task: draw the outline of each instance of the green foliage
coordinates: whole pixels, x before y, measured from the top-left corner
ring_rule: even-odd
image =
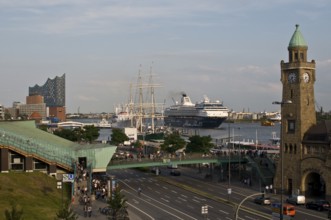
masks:
[[[175,133],[170,134],[165,137],[164,142],[165,143],[161,144],[161,149],[166,152],[171,153],[173,153],[180,149],[184,148],[186,144],[185,140],[182,138],[178,132],[173,132]]]
[[[129,139],[125,133],[124,133],[122,129],[117,128],[113,128],[112,130],[111,139],[111,144],[116,145],[123,143],[125,142],[123,141],[128,141]]]
[[[194,135],[189,138],[189,142],[186,147],[186,152],[199,152],[206,153],[210,150],[209,149],[213,147],[215,145],[212,143],[212,139],[210,135],[208,136],[204,136]]]
[[[93,126],[84,126],[84,128],[82,134],[83,139],[87,142],[87,141],[91,143],[99,137],[99,128],[96,127],[92,125]]]
[[[6,208],[5,213],[5,219],[8,220],[23,220],[23,209],[18,210],[16,206],[16,204],[12,204],[11,210],[7,210]]]
[[[66,129],[58,129],[54,131],[54,134],[63,138],[74,142],[78,142],[82,141],[91,143],[96,140],[99,136],[99,128],[97,128],[92,125],[93,126],[84,126],[84,128]]]
[[[108,218],[110,220],[129,220],[129,216],[128,214],[126,202],[128,202],[123,194],[121,194],[120,189],[119,187],[116,187],[115,191],[111,193],[113,194],[110,199],[109,198],[108,204],[111,210],[110,215]]]
[[[70,200],[67,200],[63,206],[62,204],[56,215],[56,216],[55,220],[74,220],[78,219],[78,217],[75,212],[71,209],[70,204]]]

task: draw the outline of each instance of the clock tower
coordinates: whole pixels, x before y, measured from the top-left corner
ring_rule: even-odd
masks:
[[[277,169],[274,183],[276,188],[281,188],[281,176],[283,176],[283,188],[285,193],[300,193],[304,188],[302,179],[301,164],[302,158],[304,151],[302,144],[302,141],[305,134],[310,127],[316,124],[315,104],[314,95],[315,71],[315,61],[307,62],[307,53],[308,47],[299,29],[299,25],[297,25],[288,46],[288,62],[281,61],[281,74],[282,92],[281,113],[282,117],[281,124],[281,152],[283,164],[282,169],[279,162]]]

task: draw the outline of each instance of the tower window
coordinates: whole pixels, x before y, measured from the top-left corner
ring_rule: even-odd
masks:
[[[298,59],[298,53],[296,51],[294,55],[295,55],[295,61],[299,60]]]
[[[300,53],[300,60],[303,61],[304,61],[304,54],[302,53]]]
[[[293,120],[288,120],[288,125],[287,129],[288,133],[294,133],[295,131],[295,121]]]

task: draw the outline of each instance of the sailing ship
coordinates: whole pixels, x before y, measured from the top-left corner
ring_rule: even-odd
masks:
[[[136,127],[140,133],[147,132],[154,133],[157,129],[156,123],[161,120],[158,120],[163,118],[163,108],[164,104],[156,103],[155,96],[155,88],[161,87],[161,85],[153,82],[152,66],[148,75],[148,80],[144,79],[141,73],[141,70],[139,70],[137,82],[136,84],[130,84],[130,98],[127,104],[125,104],[115,110],[115,114],[114,118],[115,122],[114,126],[121,127]],[[132,89],[135,89],[135,95],[133,95]]]

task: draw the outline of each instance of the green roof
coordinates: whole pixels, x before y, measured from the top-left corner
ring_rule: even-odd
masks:
[[[25,152],[38,155],[49,160],[70,166],[73,160],[77,160],[80,157],[87,157],[88,163],[92,165],[92,169],[101,170],[105,171],[109,162],[116,150],[116,147],[108,144],[83,144],[75,143],[39,129],[36,126],[34,121],[0,121],[0,145],[7,146],[12,146]]]
[[[297,23],[296,28],[296,29],[292,36],[292,37],[289,43],[289,48],[298,47],[308,47],[308,46],[301,33],[299,29],[299,25]]]

